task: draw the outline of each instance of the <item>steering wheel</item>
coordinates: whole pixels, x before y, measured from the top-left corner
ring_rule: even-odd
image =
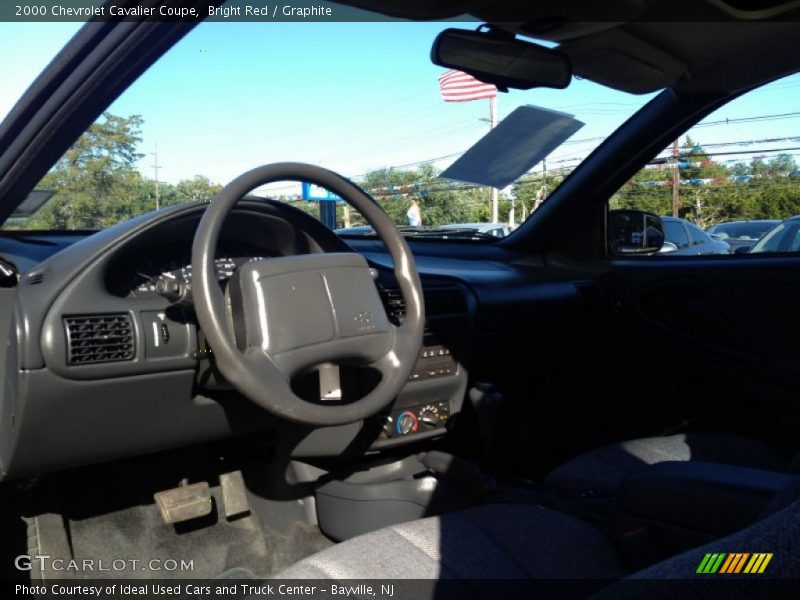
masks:
[[[392,401],[406,384],[421,349],[424,323],[424,309],[421,284],[410,248],[389,217],[366,192],[340,175],[317,166],[300,163],[277,163],[253,169],[230,182],[207,207],[195,234],[192,250],[193,295],[197,319],[212,349],[217,368],[234,387],[259,406],[290,421],[313,426],[332,426],[358,421],[375,414]],[[357,209],[368,221],[387,248],[394,262],[394,272],[406,305],[405,319],[399,327],[389,322],[366,260],[357,253],[310,254],[250,261],[238,268],[223,294],[215,273],[215,251],[223,222],[236,203],[251,190],[265,184],[286,180],[308,182],[329,189]],[[303,400],[291,389],[292,376],[322,364],[355,364],[374,368],[382,375],[379,384],[365,396],[348,404],[326,405]]]

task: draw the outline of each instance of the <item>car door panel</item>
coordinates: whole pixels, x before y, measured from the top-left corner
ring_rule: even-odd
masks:
[[[800,421],[796,399],[800,384],[800,317],[796,308],[800,299],[800,280],[794,275],[800,265],[800,256],[729,258],[664,258],[616,261],[601,280],[603,288],[622,306],[613,325],[619,336],[645,336],[647,348],[655,348],[660,359],[648,363],[619,345],[621,364],[630,363],[644,369],[643,379],[659,381],[675,389],[678,411],[694,429],[714,428],[755,435],[784,447],[797,445],[786,436]]]
[[[755,369],[764,368],[765,352],[749,341],[725,316],[718,302],[713,298],[715,290],[706,290],[698,281],[677,279],[656,284],[638,292],[635,298],[634,305],[643,319],[656,329],[660,330],[674,342],[679,343],[691,350],[702,354],[710,360],[735,361]]]

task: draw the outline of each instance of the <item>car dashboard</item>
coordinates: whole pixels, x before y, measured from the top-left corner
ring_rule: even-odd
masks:
[[[237,393],[215,370],[212,352],[194,318],[190,296],[178,302],[163,291],[167,283],[179,282],[191,291],[191,243],[205,205],[194,203],[158,211],[96,233],[24,233],[0,235],[0,256],[17,265],[21,273],[17,287],[1,289],[3,327],[12,328],[11,343],[0,352],[7,374],[0,404],[0,466],[4,477],[17,477],[271,429],[280,431],[291,446],[290,453],[300,458],[358,456],[445,436],[462,410],[470,383],[498,378],[530,345],[530,337],[545,329],[552,336],[561,324],[570,332],[585,313],[585,284],[573,277],[555,276],[538,262],[491,244],[418,242],[409,240],[421,276],[426,312],[426,326],[422,349],[407,384],[392,404],[371,419],[336,427],[308,428],[279,420]],[[374,271],[377,287],[391,322],[402,322],[404,306],[388,254],[377,239],[349,239],[345,242],[307,214],[279,202],[241,201],[228,218],[218,241],[216,267],[221,286],[246,261],[310,253],[354,251],[366,257]],[[341,385],[354,389],[369,385],[369,377],[341,368]]]
[[[372,419],[343,426],[312,429],[282,422],[245,399],[220,377],[214,367],[213,354],[195,320],[190,301],[177,302],[162,291],[169,282],[179,282],[191,290],[191,245],[204,205],[193,203],[152,213],[96,233],[68,234],[26,233],[0,236],[0,255],[20,269],[18,286],[2,290],[8,327],[15,330],[3,359],[7,375],[0,406],[0,468],[7,479],[273,428],[284,431],[292,441],[294,457],[329,456],[374,451],[443,436],[463,405],[468,379],[465,361],[472,345],[469,334],[476,303],[467,285],[455,278],[422,275],[428,314],[423,348],[405,389],[390,406]],[[223,287],[235,270],[248,261],[311,253],[353,251],[341,239],[303,212],[279,203],[242,201],[227,219],[218,243],[216,265],[218,278]],[[391,320],[398,324],[403,318],[404,304],[389,263],[373,261],[377,287]],[[342,372],[342,385],[361,386],[365,378]]]

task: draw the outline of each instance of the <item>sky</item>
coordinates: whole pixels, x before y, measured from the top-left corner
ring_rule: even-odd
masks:
[[[445,71],[429,62],[430,45],[438,32],[454,23],[202,23],[138,80],[108,110],[114,114],[143,116],[140,170],[147,178],[154,178],[155,152],[158,148],[159,180],[172,183],[201,174],[223,184],[246,170],[261,164],[289,160],[313,162],[354,178],[373,169],[431,161],[443,169],[488,131],[489,102],[444,103],[439,94],[437,77]],[[575,79],[566,90],[537,89],[498,94],[498,111],[500,120],[520,105],[531,104],[575,114],[586,125],[547,159],[548,168],[575,164],[654,95],[628,95],[587,81]],[[0,118],[4,116],[31,81],[80,25],[75,23],[0,23],[0,54],[20,59],[1,63]],[[794,75],[725,106],[705,121],[800,112],[800,76]],[[792,117],[700,127],[690,133],[699,143],[744,142],[769,138],[800,136],[800,118]],[[784,141],[757,145],[725,147],[725,151],[800,146],[800,142]],[[294,186],[274,185],[275,193],[293,193]],[[724,159],[750,158],[727,155]]]

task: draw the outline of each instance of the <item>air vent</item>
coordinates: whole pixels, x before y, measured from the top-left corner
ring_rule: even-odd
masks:
[[[428,288],[424,290],[424,296],[426,316],[431,317],[438,317],[460,315],[466,312],[466,300],[461,289],[455,286]],[[406,308],[404,299],[399,289],[395,288],[380,287],[379,291],[389,318],[394,324],[399,324],[405,315]]]
[[[133,329],[130,316],[126,313],[117,313],[98,315],[85,315],[65,317],[64,322],[68,346],[67,361],[70,365],[88,364],[130,360],[134,357],[134,347]]]
[[[44,279],[45,275],[44,270],[39,272],[31,273],[26,277],[25,282],[28,285],[37,285],[42,283]]]

